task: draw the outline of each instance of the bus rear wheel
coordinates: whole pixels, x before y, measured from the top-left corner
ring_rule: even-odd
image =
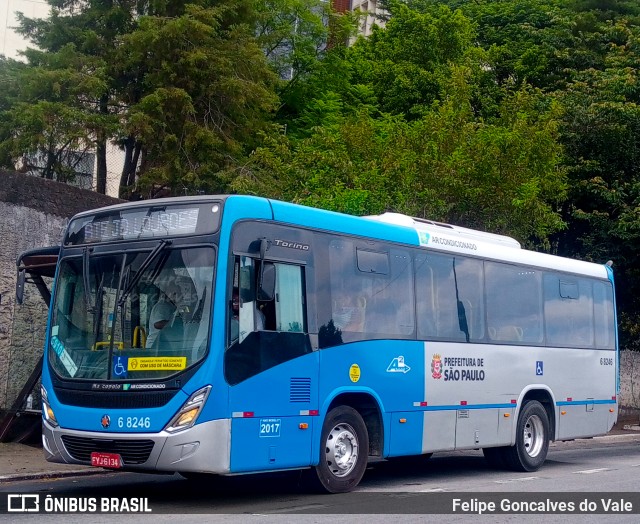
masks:
[[[351,491],[357,486],[364,474],[367,465],[369,444],[368,433],[364,422],[360,414],[353,408],[346,406],[338,406],[329,412],[323,424],[319,464],[315,468],[314,475],[324,491],[331,493],[343,493]]]
[[[537,401],[528,401],[523,407],[518,418],[516,430],[516,442],[514,446],[503,448],[503,459],[507,467],[513,470],[527,472],[535,471],[541,467],[545,460],[548,452],[550,427],[548,415],[542,404]]]

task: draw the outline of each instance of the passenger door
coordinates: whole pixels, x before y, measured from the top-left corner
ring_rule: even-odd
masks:
[[[225,373],[230,384],[230,410],[232,414],[231,472],[268,470],[309,465],[311,460],[312,410],[317,408],[317,394],[312,386],[317,368],[317,356],[312,350],[307,325],[305,290],[305,269],[303,265],[265,260],[246,256],[236,256],[234,262],[234,274],[232,292],[240,295],[240,306],[238,314],[239,332],[237,340],[230,339],[225,359]],[[263,283],[270,278],[275,278],[271,292],[264,293]]]

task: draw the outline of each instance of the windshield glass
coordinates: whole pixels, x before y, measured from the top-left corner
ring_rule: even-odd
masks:
[[[154,251],[83,256],[64,259],[60,265],[51,328],[49,360],[55,371],[63,378],[109,380],[162,379],[179,372],[204,358],[208,339],[214,266],[214,250],[210,248],[172,249],[162,242]]]

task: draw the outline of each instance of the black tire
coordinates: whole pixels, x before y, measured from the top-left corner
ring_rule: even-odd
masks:
[[[504,449],[503,456],[506,466],[515,471],[530,472],[538,470],[546,460],[549,444],[550,425],[547,412],[539,401],[530,401],[525,403],[519,415],[516,430],[516,441],[515,445]]]
[[[368,462],[369,440],[366,426],[360,414],[353,408],[346,406],[338,406],[329,412],[324,422],[322,431],[319,464],[314,468],[312,476],[316,486],[329,493],[343,493],[351,491],[358,485],[364,474]]]

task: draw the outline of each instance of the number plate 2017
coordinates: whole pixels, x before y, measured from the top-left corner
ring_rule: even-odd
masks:
[[[259,437],[280,437],[281,419],[277,418],[268,418],[266,419],[260,419],[260,424]]]
[[[120,469],[122,466],[122,460],[119,454],[99,452],[91,452],[91,465],[97,467],[109,468],[114,469]]]

